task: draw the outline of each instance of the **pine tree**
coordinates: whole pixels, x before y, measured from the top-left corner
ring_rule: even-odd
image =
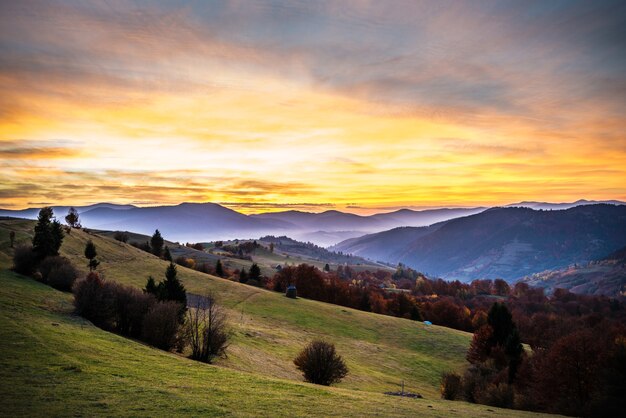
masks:
[[[153,295],[157,296],[159,292],[159,289],[153,277],[149,276],[147,280],[145,288],[143,289],[144,293],[152,294]]]
[[[39,213],[37,223],[34,230],[33,245],[33,250],[40,261],[49,256],[56,256],[61,246],[63,238],[63,232],[60,224],[57,220],[52,221],[53,215],[53,210],[49,207],[43,207]]]
[[[94,271],[100,263],[99,262],[96,258],[97,254],[96,248],[92,241],[90,240],[89,240],[86,245],[84,252],[85,257],[89,260],[88,265],[90,271]]]
[[[182,304],[185,308],[187,303],[186,295],[186,291],[183,285],[180,281],[177,276],[177,271],[175,263],[170,262],[169,266],[167,267],[165,275],[166,277],[163,283],[162,291],[160,297],[161,300],[169,300],[178,302]]]
[[[259,267],[255,262],[251,267],[249,273],[249,279],[254,280],[259,280],[261,275],[261,272]]]
[[[216,263],[215,270],[216,275],[220,277],[222,277],[224,276],[224,272],[221,260],[218,259]]]
[[[168,246],[165,246],[163,257],[164,260],[168,261],[172,261],[172,257],[170,252]]]
[[[330,270],[330,267],[328,263],[326,263],[324,267],[324,271],[327,272],[331,271]]]
[[[248,275],[244,267],[240,270],[239,277],[239,282],[242,283],[247,283],[248,281]]]
[[[157,229],[151,238],[150,245],[151,250],[153,254],[159,257],[161,257],[163,250],[164,240],[161,235],[161,234],[158,229]]]

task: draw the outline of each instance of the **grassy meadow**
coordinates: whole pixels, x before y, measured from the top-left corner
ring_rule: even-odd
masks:
[[[197,294],[213,291],[227,309],[233,336],[227,359],[220,360],[213,366],[191,361],[180,355],[164,352],[99,329],[72,313],[71,296],[9,271],[11,252],[8,241],[9,230],[16,231],[16,243],[29,242],[34,221],[0,220],[0,340],[2,344],[0,409],[11,416],[40,414],[67,415],[67,411],[78,411],[78,415],[157,415],[166,410],[172,415],[273,415],[298,416],[313,413],[320,415],[387,416],[460,416],[529,415],[525,413],[439,399],[439,377],[444,370],[461,370],[465,365],[464,357],[471,335],[463,332],[392,317],[388,317],[304,299],[291,300],[279,294],[214,277],[180,267],[179,274],[188,291]],[[61,252],[79,266],[86,266],[82,251],[89,238],[97,245],[101,272],[106,278],[142,288],[149,274],[161,280],[167,263],[128,245],[111,239],[75,230],[65,238]],[[319,337],[334,343],[350,369],[348,377],[335,387],[329,388],[305,384],[291,361],[306,342]],[[398,390],[403,379],[407,391],[422,393],[422,400],[385,396],[382,392]]]

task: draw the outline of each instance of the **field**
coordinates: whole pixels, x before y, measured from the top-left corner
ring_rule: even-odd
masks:
[[[27,242],[34,223],[30,221],[0,220],[0,340],[2,344],[0,409],[9,415],[62,414],[70,410],[85,415],[161,415],[166,407],[171,414],[186,415],[210,414],[261,415],[306,415],[312,411],[320,415],[409,415],[456,416],[526,415],[520,412],[439,400],[438,383],[442,371],[464,368],[464,355],[470,338],[470,334],[401,319],[367,313],[304,299],[290,300],[279,294],[220,279],[179,267],[179,273],[188,291],[198,294],[213,291],[228,309],[233,336],[228,359],[218,361],[217,367],[194,362],[178,355],[163,352],[99,329],[72,314],[71,296],[8,271],[11,250],[8,246],[8,230],[15,230],[18,242]],[[107,238],[89,235],[81,231],[73,231],[65,240],[61,251],[77,265],[85,265],[82,253],[86,241],[91,238],[98,248],[101,270],[108,279],[142,287],[149,274],[161,279],[166,263],[132,247]],[[350,368],[350,375],[335,388],[323,388],[304,383],[291,361],[302,346],[315,337],[334,342]],[[425,395],[422,400],[384,396],[382,392],[398,390],[403,379],[407,390]]]

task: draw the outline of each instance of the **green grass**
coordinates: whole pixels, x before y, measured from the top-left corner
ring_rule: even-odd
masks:
[[[195,293],[214,291],[228,309],[233,336],[228,359],[218,361],[217,367],[201,364],[100,330],[72,314],[71,296],[7,271],[11,251],[8,247],[8,230],[15,230],[19,241],[27,241],[34,222],[0,220],[0,312],[1,369],[0,410],[9,415],[53,414],[64,415],[76,411],[83,415],[163,415],[166,407],[169,414],[190,415],[208,414],[263,415],[305,415],[312,411],[319,415],[375,415],[494,416],[487,407],[438,400],[438,379],[444,370],[459,370],[465,366],[464,356],[471,335],[445,328],[363,312],[303,299],[292,300],[278,294],[179,268],[179,274],[188,290]],[[74,231],[65,239],[62,252],[78,265],[86,263],[82,253],[86,240],[92,239],[97,246],[102,269],[107,279],[143,287],[148,274],[161,278],[167,264],[146,253],[108,238],[88,235],[81,231]],[[350,368],[350,375],[335,388],[323,388],[303,383],[291,361],[304,344],[316,337],[334,342]],[[423,393],[425,400],[404,399],[386,396],[381,392],[396,390],[403,379],[408,391]]]

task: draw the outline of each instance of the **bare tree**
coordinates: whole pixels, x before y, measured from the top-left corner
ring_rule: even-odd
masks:
[[[211,363],[215,357],[223,357],[228,346],[228,341],[230,336],[227,327],[226,316],[222,308],[216,301],[215,297],[210,293],[203,297],[197,297],[190,307],[187,311],[186,331],[186,335],[192,350],[191,358],[197,360],[204,362]]]

